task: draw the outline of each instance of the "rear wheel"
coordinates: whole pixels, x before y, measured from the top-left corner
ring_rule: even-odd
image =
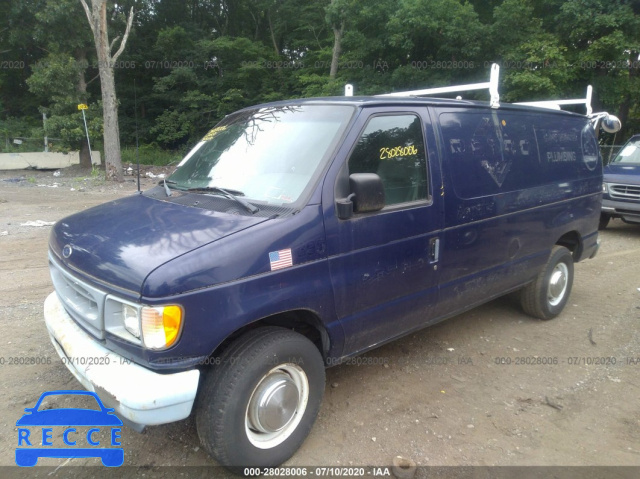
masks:
[[[291,457],[304,441],[314,422],[324,393],[325,375],[323,359],[315,345],[305,337],[287,329],[276,327],[266,327],[251,331],[238,339],[221,355],[219,364],[210,370],[205,378],[198,400],[196,422],[198,433],[204,448],[220,463],[235,472],[242,474],[245,467],[271,467],[279,465]]]
[[[555,245],[552,250],[548,261],[544,268],[538,275],[535,280],[524,288],[521,293],[521,304],[526,313],[540,319],[548,320],[556,317],[564,308],[571,292],[573,280],[573,258],[570,251],[566,247]]]

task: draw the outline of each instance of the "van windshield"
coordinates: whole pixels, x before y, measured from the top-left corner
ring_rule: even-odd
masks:
[[[167,181],[172,189],[187,190],[209,190],[213,195],[220,187],[227,192],[253,200],[278,205],[284,205],[296,202],[313,183],[332,153],[354,110],[352,106],[334,105],[300,105],[269,107],[243,111],[228,117],[207,133],[201,141],[187,154]]]
[[[623,164],[636,165],[640,165],[640,139],[636,139],[638,140],[633,140],[626,144],[623,148],[612,161],[612,163]]]

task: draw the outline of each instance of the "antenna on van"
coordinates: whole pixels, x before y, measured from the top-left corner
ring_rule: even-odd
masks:
[[[136,81],[134,78],[134,111],[135,121],[136,143],[136,151],[137,173],[137,193],[141,195],[140,178],[140,170],[139,147],[138,125],[137,112],[137,98]]]

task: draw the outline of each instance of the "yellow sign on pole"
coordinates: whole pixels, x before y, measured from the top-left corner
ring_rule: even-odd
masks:
[[[85,115],[84,110],[88,110],[88,106],[85,104],[78,104],[78,110],[82,111],[83,119],[89,150],[90,160],[92,165],[93,165],[93,161],[91,148],[89,134]]]

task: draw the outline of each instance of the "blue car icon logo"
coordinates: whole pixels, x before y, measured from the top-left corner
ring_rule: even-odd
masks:
[[[18,466],[28,467],[35,466],[39,458],[100,458],[105,467],[120,467],[124,461],[124,452],[120,442],[120,437],[122,422],[114,413],[114,409],[105,407],[96,393],[87,391],[67,390],[45,392],[42,394],[34,407],[25,409],[26,413],[15,423],[18,428],[18,446],[15,452],[15,461]],[[49,396],[79,396],[92,398],[91,405],[95,407],[97,402],[97,409],[73,408],[65,408],[43,409],[43,403]],[[109,433],[108,448],[103,445],[100,436]],[[53,438],[53,427],[62,429],[62,433]],[[54,444],[55,440],[60,444]]]

